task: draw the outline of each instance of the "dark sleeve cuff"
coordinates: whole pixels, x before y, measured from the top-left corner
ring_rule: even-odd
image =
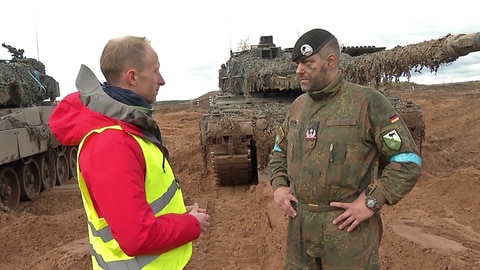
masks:
[[[372,191],[371,196],[373,197],[377,200],[377,204],[380,208],[386,203],[386,199],[384,195],[382,194],[378,188],[376,188]]]
[[[289,186],[289,182],[286,176],[279,176],[272,178],[270,181],[271,187],[272,185],[272,189],[274,192],[277,188],[282,187],[287,187]]]

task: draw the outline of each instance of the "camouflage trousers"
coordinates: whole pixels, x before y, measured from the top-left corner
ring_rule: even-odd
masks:
[[[285,270],[328,270],[332,269],[337,270],[375,270],[380,269],[379,256],[378,252],[383,230],[381,218],[379,212],[369,219],[363,222],[353,231],[349,233],[345,230],[338,230],[338,225],[333,225],[332,220],[341,214],[343,210],[323,212],[311,212],[304,210],[297,209],[297,217],[289,219],[287,230],[286,252],[285,259]]]

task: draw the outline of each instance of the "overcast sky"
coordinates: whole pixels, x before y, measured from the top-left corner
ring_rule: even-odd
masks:
[[[17,48],[25,50],[25,56],[36,58],[44,63],[48,74],[60,83],[62,97],[76,90],[75,79],[81,64],[85,64],[95,72],[100,81],[104,80],[99,68],[99,58],[105,44],[111,38],[126,35],[145,36],[150,39],[159,56],[161,66],[160,70],[166,81],[166,85],[160,88],[157,100],[192,99],[210,91],[218,89],[218,68],[228,60],[230,49],[236,51],[240,40],[248,39],[250,45],[257,44],[261,35],[273,35],[275,45],[285,48],[292,47],[299,36],[312,28],[324,28],[336,35],[340,43],[351,46],[358,45],[372,45],[390,48],[442,37],[449,33],[455,34],[480,32],[477,9],[473,8],[470,0],[457,0],[449,4],[428,0],[379,1],[369,0],[360,1],[348,0],[327,2],[315,0],[287,1],[278,0],[204,1],[152,1],[142,0],[90,1],[18,0],[14,2],[1,0],[0,43],[4,42]],[[410,81],[425,84],[448,83],[462,81],[480,80],[480,51],[464,57],[447,66],[442,66],[436,76],[426,71],[420,76],[414,76]],[[6,49],[0,47],[0,59],[9,59],[10,55]]]

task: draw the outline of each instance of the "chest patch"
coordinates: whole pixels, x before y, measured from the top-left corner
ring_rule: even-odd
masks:
[[[395,129],[393,129],[385,134],[384,136],[383,134],[383,140],[388,148],[394,150],[399,150],[401,146],[402,142],[401,138],[398,133]]]
[[[316,140],[317,131],[319,122],[317,121],[313,121],[308,124],[307,129],[305,135],[305,140],[308,141],[312,141]]]

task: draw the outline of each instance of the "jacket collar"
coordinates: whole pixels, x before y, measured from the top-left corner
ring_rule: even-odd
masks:
[[[339,72],[335,78],[328,86],[321,90],[307,93],[313,100],[319,100],[328,99],[333,96],[340,90],[342,85],[343,85],[343,75],[341,71],[339,71]]]
[[[126,123],[132,124],[142,130],[146,138],[151,141],[162,144],[160,132],[156,123],[151,116],[151,110],[142,106],[138,106],[134,107],[117,100],[108,95],[103,89],[102,85],[91,70],[86,65],[81,65],[76,81],[77,88],[80,93],[79,97],[83,104],[91,110]],[[128,103],[134,103],[133,99],[129,99]],[[139,110],[138,107],[141,107],[148,110]]]

